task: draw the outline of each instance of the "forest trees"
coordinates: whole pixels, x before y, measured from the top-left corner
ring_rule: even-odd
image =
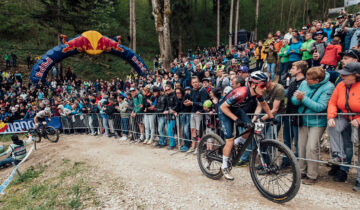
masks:
[[[172,58],[171,55],[171,51],[170,30],[170,19],[171,9],[170,0],[164,0],[164,4],[162,5],[161,5],[159,0],[152,0],[152,6],[153,10],[152,13],[154,17],[156,33],[157,33],[160,51],[160,56],[161,60],[163,63],[163,67],[169,69],[170,67],[170,63]]]

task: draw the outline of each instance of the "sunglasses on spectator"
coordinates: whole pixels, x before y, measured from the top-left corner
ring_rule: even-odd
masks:
[[[180,92],[176,92],[177,95],[183,94]]]
[[[171,89],[165,89],[165,91],[169,91]]]

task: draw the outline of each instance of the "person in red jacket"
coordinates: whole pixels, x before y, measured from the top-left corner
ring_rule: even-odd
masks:
[[[340,61],[341,58],[339,54],[340,53],[342,52],[342,48],[340,44],[340,38],[338,37],[334,37],[333,41],[326,47],[324,55],[320,63],[324,65],[331,66],[336,68],[338,61]]]
[[[349,168],[343,166],[339,167],[338,164],[342,163],[351,164],[353,153],[353,146],[351,140],[352,125],[355,128],[359,128],[360,119],[360,115],[338,115],[339,110],[343,113],[360,113],[360,62],[353,62],[346,65],[343,70],[339,70],[343,81],[338,84],[335,89],[328,104],[327,115],[329,130],[330,141],[333,159],[328,162],[334,164],[328,174],[335,176],[333,181],[344,182],[346,181]],[[360,173],[358,173],[358,178],[356,184],[358,190],[360,190]]]
[[[335,70],[339,62],[341,58],[342,57],[338,54],[342,52],[342,48],[340,44],[341,39],[340,39],[337,35],[327,47],[326,47],[324,55],[320,63],[325,70],[330,74],[330,81],[336,85],[338,84],[339,77],[339,73],[335,71]]]

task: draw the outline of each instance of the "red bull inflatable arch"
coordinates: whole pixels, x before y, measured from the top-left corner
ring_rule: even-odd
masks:
[[[150,72],[143,60],[135,53],[130,49],[122,45],[121,46],[120,36],[118,36],[113,39],[107,37],[103,35],[96,31],[87,31],[69,40],[68,41],[66,35],[60,35],[61,41],[61,45],[53,48],[46,52],[37,62],[33,67],[30,76],[31,81],[36,84],[40,81],[45,82],[48,71],[57,63],[62,60],[70,56],[80,53],[84,52],[91,55],[97,55],[105,52],[116,55],[127,61],[137,71],[139,75],[145,76]]]

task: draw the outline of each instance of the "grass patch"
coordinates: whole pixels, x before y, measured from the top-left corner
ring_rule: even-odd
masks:
[[[3,143],[7,142],[11,142],[12,140],[11,141],[11,136],[15,134],[3,134],[1,135],[0,136],[0,142],[5,142]],[[21,134],[17,136],[19,136],[19,139],[24,140],[28,139],[27,138],[25,134]]]
[[[6,195],[0,197],[0,209],[74,209],[94,207],[98,207],[102,204],[98,200],[95,194],[94,187],[82,178],[88,171],[88,166],[83,162],[72,162],[68,159],[64,159],[61,165],[55,169],[51,169],[48,167],[41,166],[28,168],[22,175],[21,177],[17,176],[6,190]]]
[[[16,176],[16,177],[11,183],[11,185],[16,185],[22,183],[31,181],[31,180],[36,178],[44,171],[44,167],[41,166],[37,169],[35,169],[32,165],[31,167],[27,169],[24,173],[21,174],[21,176]]]

